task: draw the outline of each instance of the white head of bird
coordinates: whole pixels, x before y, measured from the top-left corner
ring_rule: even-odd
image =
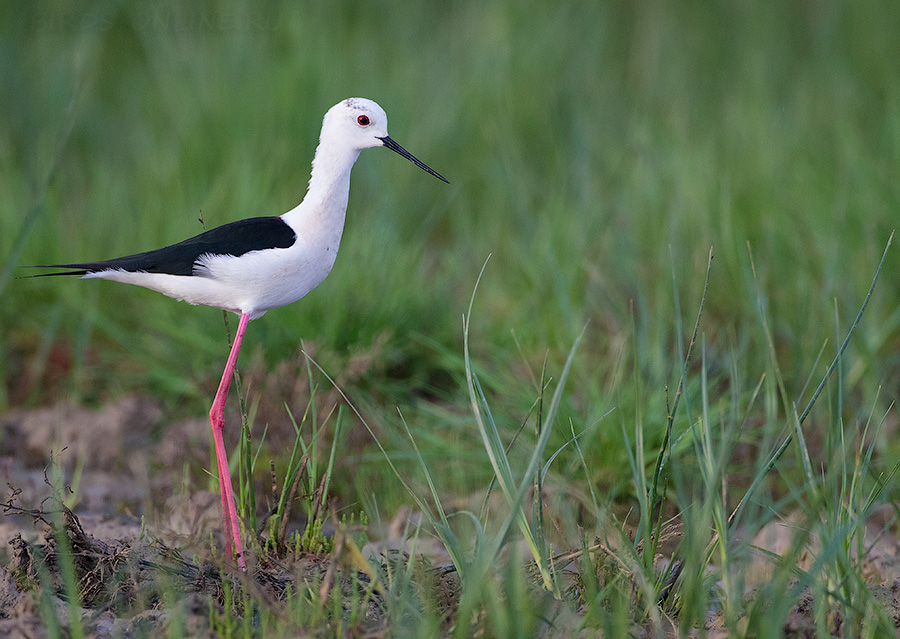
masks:
[[[322,142],[326,140],[330,143],[360,150],[384,145],[381,138],[388,136],[386,112],[375,102],[364,98],[348,98],[330,108],[324,116],[321,137]]]

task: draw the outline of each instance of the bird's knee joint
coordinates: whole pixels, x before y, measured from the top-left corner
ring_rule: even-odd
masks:
[[[210,424],[213,430],[223,430],[224,426],[224,420],[222,415],[216,411],[212,410],[209,415]]]

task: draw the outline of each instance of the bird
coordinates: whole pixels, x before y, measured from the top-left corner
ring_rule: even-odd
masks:
[[[349,195],[351,169],[363,149],[386,147],[447,184],[447,180],[403,148],[388,135],[386,113],[375,101],[363,98],[348,98],[331,107],[325,114],[305,196],[297,206],[280,216],[248,218],[228,223],[167,247],[103,261],[36,266],[68,270],[40,274],[36,277],[66,275],[138,285],[191,304],[212,306],[239,315],[239,322],[209,415],[215,448],[224,523],[225,552],[227,557],[236,557],[240,570],[247,571],[224,440],[224,409],[233,373],[248,323],[263,316],[269,310],[290,304],[300,299],[324,281],[334,265],[343,231]]]

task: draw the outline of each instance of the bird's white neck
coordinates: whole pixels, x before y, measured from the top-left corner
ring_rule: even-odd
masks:
[[[342,233],[348,200],[351,169],[360,153],[359,149],[343,148],[320,141],[312,163],[311,175],[306,195],[301,203],[282,217],[289,224],[297,230],[300,226],[318,228],[323,231]]]

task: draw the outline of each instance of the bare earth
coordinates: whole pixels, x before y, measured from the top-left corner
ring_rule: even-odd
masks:
[[[221,513],[218,495],[206,489],[210,480],[198,470],[209,467],[209,437],[207,421],[199,419],[172,425],[160,437],[161,407],[152,399],[132,396],[97,411],[68,405],[9,413],[0,419],[0,474],[9,491],[0,524],[0,637],[40,638],[51,636],[46,619],[52,613],[65,637],[76,615],[88,637],[162,637],[173,614],[183,623],[189,637],[216,637],[211,621],[226,603],[224,584],[234,592],[247,589],[276,606],[287,585],[310,581],[334,584],[334,557],[310,554],[299,557],[250,556],[251,571],[246,575],[222,565]],[[870,553],[862,560],[864,574],[878,598],[887,604],[900,627],[900,546],[890,510],[881,510],[868,523]],[[793,530],[791,520],[768,525],[752,541],[761,551],[747,573],[748,591],[769,578],[772,559],[761,550],[778,553],[787,550]],[[803,597],[784,624],[785,637],[814,637],[816,631],[811,600]],[[57,560],[56,548],[62,534],[75,552],[74,579],[79,580],[80,602],[65,601],[66,567]],[[385,528],[384,539],[363,551],[384,551],[401,540],[404,523],[412,513],[402,512]],[[64,472],[66,485],[65,506],[51,498],[53,479],[49,466],[51,453]],[[384,617],[375,601],[363,632],[384,632]],[[727,637],[718,617],[709,617],[708,637]],[[811,566],[815,553],[815,542],[800,559],[800,568]],[[427,549],[434,563],[444,563],[440,547]],[[847,634],[836,620],[835,637]],[[448,587],[447,604],[455,598],[452,585]]]

